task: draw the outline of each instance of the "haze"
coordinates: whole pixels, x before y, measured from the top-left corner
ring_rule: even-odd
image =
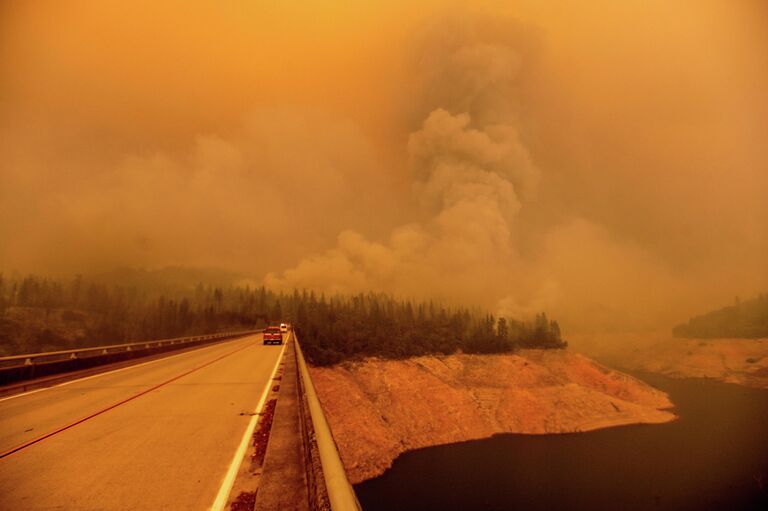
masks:
[[[225,268],[276,289],[302,287],[328,291],[378,291],[483,306],[499,313],[523,315],[545,309],[569,329],[666,327],[731,299],[768,290],[768,7],[763,1],[483,2],[305,2],[287,5],[264,2],[69,2],[5,0],[0,15],[0,270],[55,274],[88,273],[124,266],[159,268],[171,265]]]

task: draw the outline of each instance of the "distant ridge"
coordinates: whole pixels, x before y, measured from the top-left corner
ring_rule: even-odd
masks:
[[[768,337],[768,293],[763,293],[752,299],[742,301],[737,298],[734,304],[705,314],[693,317],[686,323],[673,327],[673,336],[684,338],[744,338],[751,339]]]

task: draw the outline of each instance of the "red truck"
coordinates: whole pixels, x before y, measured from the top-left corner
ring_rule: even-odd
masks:
[[[270,326],[265,329],[263,336],[263,345],[272,344],[277,344],[279,345],[283,343],[283,335],[280,326]]]

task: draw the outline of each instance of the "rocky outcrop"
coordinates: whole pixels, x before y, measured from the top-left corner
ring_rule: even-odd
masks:
[[[667,395],[628,375],[610,370],[581,355],[564,350],[527,350],[516,354],[428,356],[402,360],[371,359],[322,368],[312,368],[311,373],[351,481],[356,483],[381,474],[400,453],[411,449],[488,437],[497,433],[519,433],[540,434],[577,432],[627,424],[668,422],[676,417],[667,409],[673,406]]]

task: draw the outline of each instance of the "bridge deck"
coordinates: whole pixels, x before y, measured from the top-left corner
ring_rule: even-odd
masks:
[[[214,500],[254,409],[276,363],[281,348],[261,345],[260,336],[250,336],[127,368],[0,400],[0,453],[0,489],[3,507],[10,509],[207,509]]]

